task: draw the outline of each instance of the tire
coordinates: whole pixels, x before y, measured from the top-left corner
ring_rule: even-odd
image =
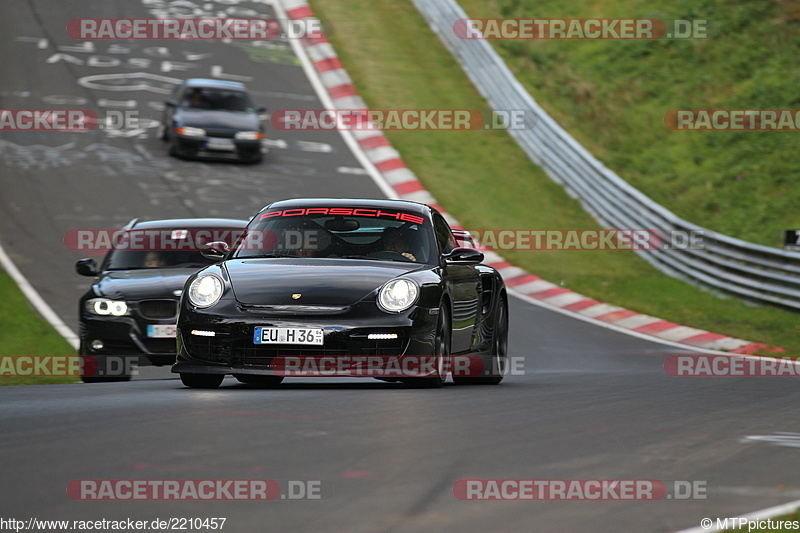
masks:
[[[453,378],[454,383],[461,385],[497,385],[503,380],[506,370],[508,362],[507,350],[508,342],[508,314],[507,305],[504,297],[499,303],[492,342],[493,346],[490,372],[488,376],[465,376],[461,377],[455,376]]]
[[[224,374],[204,374],[180,373],[180,379],[185,386],[190,388],[211,389],[217,388],[222,382],[224,378]]]
[[[278,386],[282,382],[284,378],[283,376],[261,375],[248,375],[234,374],[234,378],[241,383],[256,386],[263,388],[270,388]]]
[[[437,375],[432,377],[407,379],[402,381],[408,386],[412,388],[440,388],[444,385],[447,376],[448,362],[450,358],[451,340],[451,327],[448,308],[446,302],[442,302],[438,317],[434,342],[434,355],[437,361]]]

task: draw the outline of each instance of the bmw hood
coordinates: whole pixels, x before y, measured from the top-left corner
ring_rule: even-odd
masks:
[[[157,298],[177,298],[173,291],[182,290],[184,284],[190,275],[196,272],[198,268],[171,268],[167,269],[146,269],[111,271],[104,272],[94,287],[96,292],[105,298],[133,300]]]
[[[416,263],[378,261],[311,259],[271,259],[232,259],[225,263],[237,302],[247,305],[353,305],[388,281],[407,272],[424,266]]]
[[[180,125],[182,126],[197,127],[205,129],[218,130],[243,131],[259,131],[259,118],[253,113],[207,110],[184,110],[181,116]]]

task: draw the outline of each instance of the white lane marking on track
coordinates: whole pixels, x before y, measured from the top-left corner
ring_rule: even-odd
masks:
[[[362,175],[368,174],[367,170],[362,168],[354,167],[348,167],[340,166],[335,170],[339,173],[347,174]]]
[[[47,38],[35,37],[19,36],[15,38],[15,41],[20,42],[31,42],[36,43],[39,49],[45,49],[49,46],[49,42]]]
[[[162,94],[170,94],[176,85],[179,85],[183,80],[175,78],[153,74],[145,72],[135,72],[132,73],[102,74],[82,77],[78,79],[78,84],[84,87],[92,89],[114,91],[147,91]],[[155,86],[149,82],[159,82],[164,85],[172,85],[172,87]],[[111,84],[103,84],[102,81],[112,81]],[[114,81],[122,80],[122,84],[115,84]]]
[[[282,139],[262,139],[262,146],[280,149],[295,149],[300,151],[320,153],[330,153],[334,151],[333,146],[329,144],[309,141],[294,141],[290,142]]]
[[[750,435],[740,439],[740,443],[765,442],[777,446],[797,448],[800,448],[800,433],[784,432],[778,432],[771,435]]]
[[[288,149],[289,145],[287,141],[280,139],[263,139],[261,145],[280,149]]]
[[[6,253],[1,244],[0,246],[0,264],[16,283],[28,300],[38,312],[61,336],[67,340],[73,348],[77,350],[79,346],[79,340],[75,332],[64,323],[17,268]]]
[[[326,153],[333,151],[333,147],[330,144],[308,141],[296,141],[295,145],[301,150],[304,151]]]
[[[244,76],[240,75],[230,74],[223,72],[223,67],[218,65],[211,66],[211,77],[218,78],[228,80],[245,82],[249,82],[253,80],[253,78],[249,76]]]

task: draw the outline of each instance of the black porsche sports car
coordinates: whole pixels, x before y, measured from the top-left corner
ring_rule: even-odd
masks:
[[[161,134],[162,139],[170,143],[170,155],[181,157],[205,157],[219,159],[236,159],[246,162],[259,162],[262,158],[263,127],[257,114],[266,111],[263,107],[254,106],[243,84],[228,81],[194,78],[187,80],[176,88],[172,98],[166,99]]]
[[[506,288],[497,270],[482,264],[483,255],[478,249],[461,247],[443,216],[425,204],[393,200],[333,199],[295,199],[268,204],[250,221],[245,239],[232,251],[223,243],[211,243],[203,253],[221,261],[189,277],[181,299],[178,321],[178,357],[173,369],[187,387],[217,388],[227,373],[244,383],[265,386],[277,385],[287,376],[347,376],[368,377],[426,387],[440,387],[450,373],[457,384],[497,384],[502,380],[507,362],[508,312]]]
[[[81,259],[76,265],[77,274],[96,277],[89,289],[79,300],[79,355],[91,356],[90,371],[83,375],[84,382],[130,380],[126,371],[132,358],[139,362],[160,365],[174,364],[176,351],[176,320],[179,298],[187,278],[199,269],[213,264],[215,260],[202,256],[200,245],[216,239],[233,244],[245,234],[246,221],[229,219],[176,219],[141,222],[133,220],[113,236],[114,240],[99,267],[93,258]]]

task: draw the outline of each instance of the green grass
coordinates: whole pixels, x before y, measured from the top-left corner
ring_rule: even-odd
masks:
[[[464,0],[460,2],[470,17],[554,18],[563,17],[590,18],[594,17],[711,19],[716,33],[709,39],[633,41],[608,40],[598,41],[491,41],[518,78],[551,115],[596,156],[628,182],[681,217],[720,233],[770,246],[782,247],[782,230],[800,228],[800,188],[796,186],[800,162],[789,155],[797,150],[799,132],[706,132],[672,131],[662,122],[668,110],[699,108],[750,109],[800,109],[800,76],[796,52],[800,45],[800,4],[795,0],[707,0],[652,2],[645,0]]]
[[[0,272],[0,307],[0,357],[26,355],[75,355],[75,350],[32,308],[11,277],[1,269]],[[0,385],[20,385],[66,383],[73,383],[81,381],[76,377],[54,376],[33,377],[0,375]]]
[[[539,229],[598,228],[598,224],[538,167],[534,166],[505,132],[480,130],[464,132],[448,131],[387,131],[387,136],[432,195],[467,228],[535,228]],[[410,2],[372,2],[368,0],[312,0],[316,15],[334,27],[330,38],[358,90],[372,109],[487,109],[486,104]],[[721,298],[658,272],[633,253],[614,251],[516,252],[503,253],[508,260],[546,279],[595,298],[686,325],[786,348],[790,354],[800,353],[800,315],[773,308],[751,306],[737,300]],[[485,16],[497,2],[466,1],[470,16]],[[534,93],[541,101],[564,101],[555,87],[548,91]],[[598,84],[592,87],[593,102],[612,93]],[[571,130],[581,129],[562,120],[572,109],[553,114]],[[570,62],[559,68],[553,52],[549,53],[554,70],[573,68]],[[628,158],[641,165],[641,149],[630,153]],[[640,133],[612,122],[607,124],[636,136]],[[739,204],[759,203],[752,198],[742,193]],[[576,114],[573,124],[584,125],[584,115]],[[676,210],[679,198],[662,202]],[[608,147],[595,151],[607,161]],[[741,157],[734,147],[726,147],[733,157]],[[544,79],[556,73],[536,71]],[[693,134],[695,143],[710,139]],[[616,83],[614,76],[606,74],[607,83]],[[591,135],[577,135],[584,143]],[[792,133],[773,134],[790,138]],[[682,42],[677,47],[695,46]],[[666,131],[666,137],[680,135]],[[670,162],[659,166],[670,168]]]

